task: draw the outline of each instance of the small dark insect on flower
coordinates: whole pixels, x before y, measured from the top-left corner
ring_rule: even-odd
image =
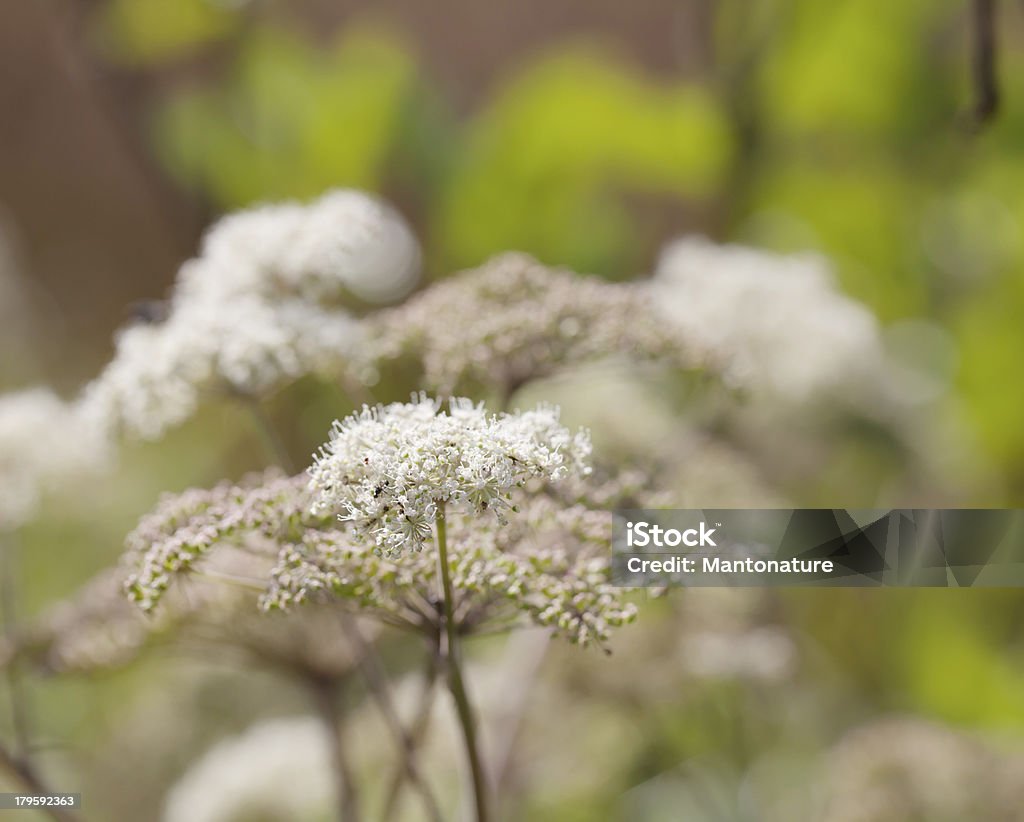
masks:
[[[374,490],[373,495],[375,499],[379,497],[383,492],[383,485],[377,485]]]
[[[170,313],[170,303],[166,300],[142,300],[129,305],[129,314],[131,321],[141,324],[150,325],[159,325],[166,321]]]

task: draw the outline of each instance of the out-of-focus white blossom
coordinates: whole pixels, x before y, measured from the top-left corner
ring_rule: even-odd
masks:
[[[311,716],[269,720],[254,726],[238,736],[221,741],[203,755],[171,789],[166,798],[163,817],[164,822],[236,822],[243,819],[257,819],[278,822],[301,820],[308,822],[328,822],[332,817],[336,789],[332,778],[330,746],[326,728]]]
[[[229,215],[212,227],[205,237],[199,259],[182,271],[183,292],[190,296],[213,294],[223,296],[232,294],[293,295],[320,302],[340,297],[346,291],[367,302],[389,302],[404,296],[415,285],[419,272],[420,254],[418,242],[401,216],[387,204],[360,191],[336,190],[307,205],[292,202],[262,206]]]
[[[665,319],[683,330],[684,334],[707,346],[737,386],[761,392],[795,405],[826,396],[855,397],[864,390],[878,392],[887,382],[885,356],[877,320],[866,307],[840,293],[825,259],[811,254],[785,256],[732,245],[719,246],[701,237],[688,237],[672,243],[663,251],[651,286]]]
[[[113,361],[83,394],[87,414],[111,430],[153,439],[192,415],[204,394],[217,392],[257,397],[303,375],[322,372],[336,376],[359,360],[363,336],[358,322],[336,303],[348,292],[370,301],[399,296],[414,284],[418,268],[419,249],[408,227],[390,207],[363,193],[344,190],[330,193],[308,206],[292,203],[260,207],[223,218],[206,236],[200,256],[181,266],[164,322],[131,326],[119,335]]]
[[[79,405],[66,403],[48,389],[33,388],[0,396],[0,531],[11,530],[25,523],[34,515],[43,493],[66,487],[80,478],[98,473],[108,464],[111,455],[108,441],[97,427],[90,424]]]
[[[834,747],[827,758],[827,803],[820,818],[826,822],[903,822],[907,820],[938,822],[957,820],[1019,820],[1024,803],[1024,754],[1019,749],[1003,750],[965,732],[923,720],[908,718],[885,718],[852,730]]]
[[[490,389],[505,399],[527,382],[602,359],[617,358],[631,362],[658,360],[690,370],[704,365],[703,352],[660,320],[647,290],[632,284],[617,284],[545,266],[523,253],[505,253],[418,294],[402,305],[370,317],[369,340],[372,356],[382,370],[390,360],[411,356],[421,363],[424,387],[445,396],[468,387]]]
[[[412,402],[368,409],[335,423],[329,441],[310,470],[312,488],[316,494],[314,512],[331,512],[352,523],[354,534],[370,538],[389,557],[420,548],[430,535],[439,507],[447,504],[482,515],[491,511],[500,519],[510,506],[511,490],[536,477],[557,480],[570,473],[585,474],[589,470],[586,463],[591,450],[589,436],[583,431],[573,434],[560,424],[557,408],[542,406],[533,411],[492,415],[466,398],[452,398],[448,412],[440,411],[438,403],[421,395]]]
[[[135,325],[124,330],[118,337],[115,356],[99,378],[86,387],[81,400],[87,414],[99,424],[143,438],[154,438],[190,418],[205,395],[216,391],[256,397],[304,374],[339,370],[356,357],[360,336],[356,320],[345,312],[325,309],[295,298],[274,303],[253,297],[239,296],[221,305],[211,302],[186,302],[176,307],[164,323]]]
[[[684,636],[682,642],[681,657],[686,673],[699,678],[714,679],[739,679],[752,681],[775,682],[785,679],[793,670],[796,656],[796,648],[790,636],[779,627],[759,626],[742,633],[711,630],[695,631]]]

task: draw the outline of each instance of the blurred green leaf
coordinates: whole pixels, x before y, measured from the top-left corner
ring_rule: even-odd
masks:
[[[320,51],[278,30],[264,29],[247,39],[229,80],[219,87],[191,92],[174,99],[158,116],[156,134],[162,152],[174,172],[192,186],[207,192],[221,207],[230,208],[269,198],[311,198],[331,186],[350,186],[373,190],[379,187],[405,104],[415,82],[416,72],[405,48],[389,33],[381,29],[354,28],[330,51]]]
[[[463,156],[436,216],[443,261],[452,266],[476,264],[494,252],[507,249],[526,250],[549,262],[566,263],[587,270],[624,275],[636,232],[643,230],[622,202],[623,193],[675,199],[707,196],[723,178],[733,149],[727,125],[713,97],[701,88],[682,84],[659,84],[595,49],[568,46],[520,70],[468,127]]]
[[[98,26],[98,34],[109,56],[117,61],[132,64],[152,64],[179,57],[230,33],[237,23],[237,14],[224,3],[206,0],[112,0],[103,7]]]

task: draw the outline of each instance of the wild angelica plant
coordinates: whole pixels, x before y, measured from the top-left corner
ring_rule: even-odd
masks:
[[[463,676],[460,648],[462,637],[492,627],[508,627],[508,619],[523,616],[580,644],[603,643],[613,628],[633,620],[636,611],[608,581],[609,514],[559,500],[549,490],[562,480],[582,482],[588,473],[589,437],[562,427],[553,408],[492,416],[466,399],[453,399],[447,412],[422,395],[407,403],[365,409],[337,424],[308,478],[264,477],[239,486],[226,485],[169,498],[129,536],[131,574],[125,588],[144,609],[155,609],[177,575],[202,571],[204,561],[219,545],[233,544],[263,555],[277,551],[276,565],[267,576],[264,608],[283,608],[326,597],[341,598],[360,612],[424,635],[443,661],[463,732],[479,818],[489,818],[487,788],[476,737],[475,720]]]
[[[460,390],[490,396],[504,409],[525,384],[592,361],[615,357],[725,373],[736,384],[797,402],[837,394],[884,371],[876,326],[859,306],[837,294],[819,262],[770,256],[689,239],[669,248],[650,283],[619,285],[544,266],[523,254],[506,254],[423,291],[402,305],[367,314],[367,307],[404,297],[419,275],[419,246],[406,225],[389,207],[359,192],[337,190],[312,203],[263,206],[226,217],[208,232],[198,256],[181,267],[169,299],[119,336],[114,360],[73,405],[39,395],[0,398],[0,529],[26,521],[40,493],[72,469],[97,467],[120,434],[156,438],[193,415],[206,395],[228,395],[254,403],[292,380],[315,373],[350,386],[390,372],[400,359],[417,361],[421,386],[447,397]],[[534,623],[577,644],[604,646],[615,628],[635,618],[635,609],[609,581],[608,510],[642,487],[622,473],[612,482],[597,481],[589,469],[590,437],[568,431],[550,406],[514,414],[492,414],[466,398],[443,404],[416,394],[412,402],[365,408],[338,423],[307,476],[289,477],[275,471],[165,498],[128,539],[126,590],[150,617],[138,621],[112,602],[114,576],[104,575],[72,602],[0,644],[0,662],[27,658],[56,673],[123,663],[163,632],[297,667],[316,680],[348,672],[346,619],[353,614],[420,634],[447,676],[472,774],[478,819],[489,818],[490,804],[461,657],[461,643],[468,636]],[[416,780],[407,738],[399,731],[407,777]],[[337,706],[323,700],[327,726],[338,727]],[[242,616],[257,598],[263,609],[287,614]],[[55,450],[48,443],[52,430],[75,442]],[[707,494],[708,473],[686,466]],[[227,585],[180,585],[186,576]],[[375,659],[363,646],[355,655],[362,666]],[[353,813],[352,785],[338,793]],[[338,646],[322,639],[335,626]],[[821,343],[807,356],[808,336]],[[340,748],[334,766],[344,777]]]

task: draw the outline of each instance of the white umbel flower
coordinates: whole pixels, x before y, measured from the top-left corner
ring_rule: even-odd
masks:
[[[885,359],[877,321],[866,307],[839,292],[825,259],[812,254],[785,256],[732,245],[719,246],[702,237],[689,237],[672,242],[661,254],[652,288],[665,317],[689,337],[708,347],[713,355],[728,368],[728,376],[741,387],[797,403],[828,395],[854,396],[866,387],[880,388],[885,378]]]
[[[412,402],[368,409],[335,423],[330,439],[310,470],[315,512],[337,513],[340,519],[350,521],[356,537],[369,537],[384,554],[394,556],[407,549],[418,550],[429,537],[439,506],[448,504],[480,514],[489,511],[499,516],[510,506],[510,492],[534,477],[557,480],[570,473],[585,474],[590,450],[589,434],[582,431],[574,435],[560,423],[557,409],[543,406],[524,413],[491,415],[467,399],[452,399],[448,413],[439,410],[439,404],[421,395]]]
[[[110,458],[109,444],[98,429],[90,424],[78,405],[66,403],[48,389],[33,388],[0,396],[0,531],[13,530],[32,518],[43,494],[69,485],[79,478],[97,473],[106,466]]]
[[[328,310],[295,298],[274,303],[244,295],[221,305],[211,302],[186,302],[178,306],[164,324],[130,326],[118,336],[115,357],[98,379],[85,388],[81,404],[91,419],[113,430],[152,440],[192,416],[204,394],[216,392],[258,396],[307,373],[338,371],[356,356],[360,337],[356,320],[345,312]]]
[[[89,417],[113,431],[152,439],[191,417],[204,394],[217,393],[258,397],[308,373],[338,376],[348,367],[357,370],[364,335],[357,320],[336,304],[347,292],[369,301],[399,296],[416,282],[420,250],[408,227],[390,207],[359,191],[334,191],[308,206],[291,203],[260,207],[224,218],[206,236],[201,255],[181,266],[164,322],[130,327],[119,334],[115,357],[100,377],[86,388],[83,401]]]
[[[268,296],[290,294],[317,301],[339,298],[346,291],[365,301],[377,303],[394,301],[405,295],[415,284],[419,274],[420,252],[417,240],[403,218],[389,205],[361,191],[333,190],[311,204],[286,203],[261,206],[227,216],[211,228],[204,239],[199,263],[182,272],[183,288],[188,295],[258,293]]]
[[[327,820],[333,817],[334,795],[329,741],[323,725],[313,718],[297,717],[265,721],[237,736],[220,742],[203,756],[171,789],[166,799],[163,816],[164,822],[230,822],[241,819],[296,820]]]

